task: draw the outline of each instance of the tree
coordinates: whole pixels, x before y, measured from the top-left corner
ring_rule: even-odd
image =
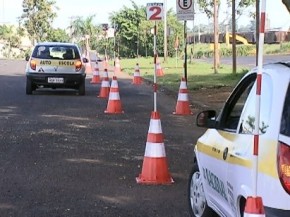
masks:
[[[0,25],[0,39],[3,39],[4,41],[4,45],[3,50],[4,56],[10,58],[12,53],[12,48],[18,48],[20,44],[21,40],[21,36],[23,36],[23,32],[22,28],[16,28],[12,26],[4,25]]]
[[[68,34],[62,29],[58,28],[56,29],[52,29],[48,34],[48,38],[47,36],[48,41],[57,42],[68,42],[70,38]]]
[[[135,2],[131,0],[132,8],[124,7],[120,11],[112,13],[110,17],[110,21],[113,25],[114,22],[118,27],[118,30],[116,35],[120,50],[119,55],[126,57],[137,57],[138,55],[145,56],[149,55],[152,56],[153,54],[153,35],[151,32],[155,23],[147,20],[146,14],[146,10],[145,6],[137,6]],[[182,38],[183,25],[179,22],[177,20],[176,16],[171,8],[167,13],[167,27],[171,30],[172,34],[167,38],[169,47],[168,52],[169,55],[173,55],[175,51],[174,50],[174,43],[176,36]],[[164,22],[157,22],[157,49],[159,56],[162,56],[164,52],[163,46],[164,44]]]
[[[70,28],[71,28],[71,35],[72,39],[73,39],[79,43],[83,46],[85,46],[85,39],[87,35],[89,39],[92,44],[94,44],[94,42],[96,39],[97,35],[101,33],[101,28],[94,24],[93,22],[95,15],[91,15],[85,18],[81,17],[77,17],[76,19],[72,21]]]
[[[52,23],[55,17],[56,17],[56,13],[53,11],[55,2],[54,0],[23,0],[22,6],[23,8],[23,13],[20,19],[24,23],[24,27],[25,27],[32,40],[40,41],[44,41],[47,40],[48,35],[52,28]]]

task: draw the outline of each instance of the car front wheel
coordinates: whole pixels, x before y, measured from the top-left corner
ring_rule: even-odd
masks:
[[[207,204],[203,186],[201,174],[199,170],[198,165],[196,162],[193,167],[192,171],[190,174],[188,186],[188,199],[190,210],[190,215],[193,217],[214,217],[218,216]]]
[[[83,79],[79,86],[78,91],[79,95],[85,95],[85,79]]]
[[[28,77],[26,80],[26,93],[27,95],[31,95],[33,90],[32,83],[32,82]]]

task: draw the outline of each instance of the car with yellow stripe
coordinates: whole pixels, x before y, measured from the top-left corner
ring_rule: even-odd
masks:
[[[193,169],[190,175],[188,187],[188,200],[190,207],[190,215],[196,217],[211,217],[215,216],[234,217],[243,217],[247,197],[253,196],[255,189],[253,182],[253,172],[254,160],[253,155],[256,106],[257,97],[256,88],[257,68],[254,68],[242,78],[226,101],[219,114],[213,110],[202,111],[197,116],[196,122],[197,126],[206,128],[205,133],[198,139],[194,148],[195,153]],[[267,64],[263,66],[262,75],[262,86],[260,98],[259,147],[257,177],[257,195],[262,198],[266,217],[290,217],[290,211],[290,62]]]
[[[34,48],[31,56],[27,57],[28,62],[26,66],[26,94],[31,94],[38,88],[70,88],[78,90],[79,95],[85,95],[85,80],[86,76],[84,64],[88,62],[86,58],[82,58],[80,51],[77,45],[72,43],[48,42],[43,42],[37,44]]]

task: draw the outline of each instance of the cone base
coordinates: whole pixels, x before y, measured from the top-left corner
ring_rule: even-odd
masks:
[[[107,108],[104,112],[108,114],[120,114],[125,112],[122,109],[121,101],[119,100],[109,100],[108,103]]]
[[[158,158],[144,157],[142,172],[136,179],[137,183],[140,184],[156,185],[161,184],[170,184],[174,183],[174,182],[169,173],[166,158]]]
[[[244,214],[245,217],[265,217],[265,213],[263,204],[262,199],[261,197],[247,197],[245,209]]]
[[[98,77],[93,77],[93,79],[89,82],[92,84],[97,84],[101,82],[101,79]]]
[[[191,112],[189,104],[189,102],[177,102],[176,109],[173,113],[175,115],[191,115],[194,113],[192,112]]]
[[[98,97],[101,98],[108,98],[109,96],[109,87],[105,88],[104,86],[103,89],[102,87],[100,93]]]
[[[142,78],[138,78],[134,77],[132,84],[137,85],[141,85],[142,83]]]

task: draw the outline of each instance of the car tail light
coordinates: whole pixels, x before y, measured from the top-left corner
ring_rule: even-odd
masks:
[[[76,71],[79,71],[82,67],[82,62],[78,60],[78,61],[75,62],[75,67]]]
[[[31,69],[36,70],[36,61],[35,60],[31,60],[30,63],[30,65]]]
[[[290,194],[290,146],[289,146],[286,144],[280,142],[279,144],[278,151],[278,173],[280,180],[281,183],[283,187],[288,194]]]

